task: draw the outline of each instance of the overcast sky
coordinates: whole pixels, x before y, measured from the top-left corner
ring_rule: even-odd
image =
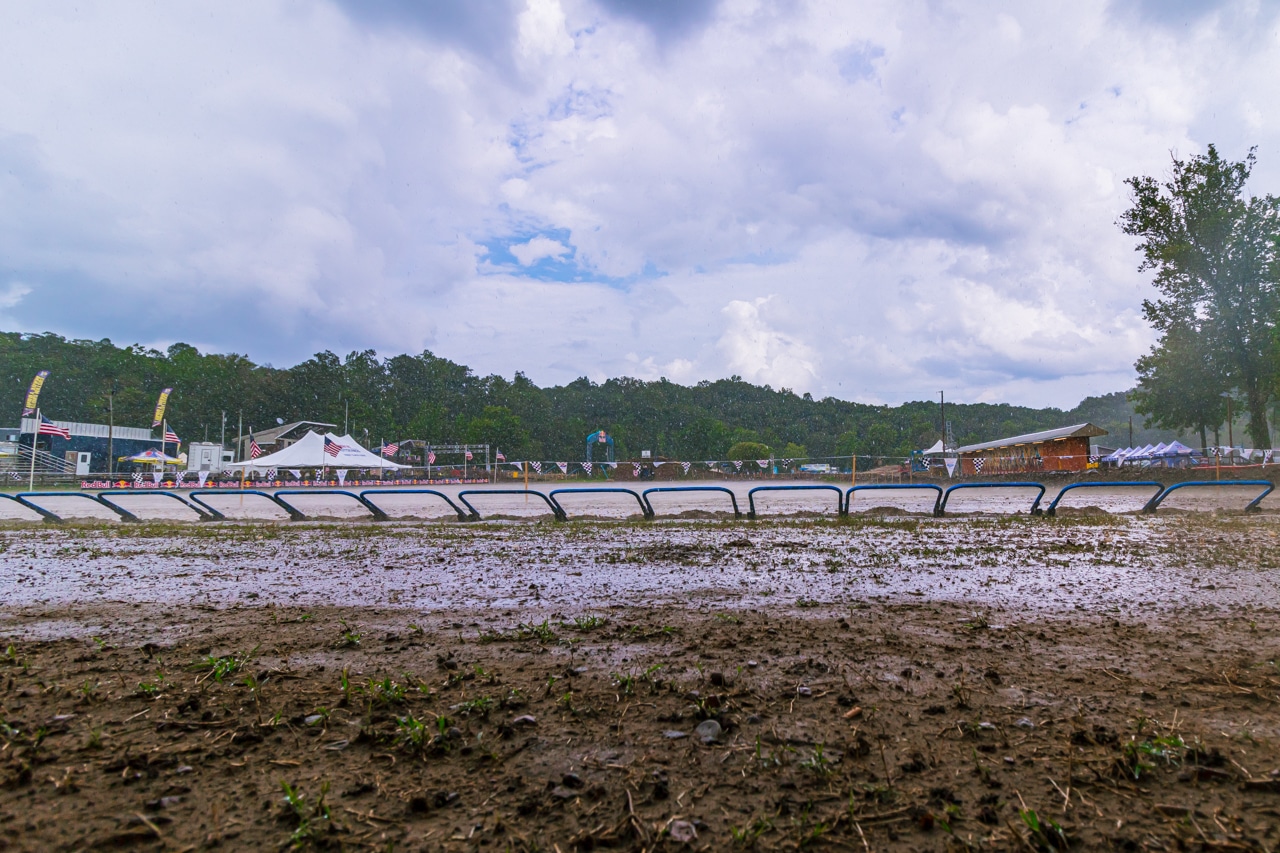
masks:
[[[1154,342],[1140,311],[1151,290],[1115,220],[1128,203],[1126,176],[1166,173],[1171,152],[1197,154],[1211,141],[1234,160],[1258,145],[1253,191],[1280,193],[1280,3],[1152,0],[1033,3],[759,0],[364,0],[253,3],[7,3],[0,6],[0,328],[162,346],[178,340],[287,367],[319,351],[434,352],[489,374],[522,371],[540,385],[623,375],[688,383],[736,374],[754,382],[873,403],[935,398],[1063,406],[1133,385],[1132,362]]]

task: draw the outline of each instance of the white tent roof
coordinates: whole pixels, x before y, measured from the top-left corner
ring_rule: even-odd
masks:
[[[344,469],[399,469],[407,467],[390,461],[361,447],[350,435],[337,436],[329,435],[330,439],[342,446],[335,457],[324,452],[325,437],[309,430],[301,439],[277,452],[251,460],[227,465],[228,469],[307,468],[326,467]]]
[[[943,442],[940,438],[933,446],[920,452],[924,455],[940,455],[945,452]]]

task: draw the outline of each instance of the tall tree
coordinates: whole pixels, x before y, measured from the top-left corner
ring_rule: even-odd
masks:
[[[1134,203],[1119,220],[1124,233],[1139,238],[1138,250],[1144,255],[1139,270],[1152,271],[1161,299],[1143,302],[1145,316],[1163,337],[1149,358],[1168,367],[1179,363],[1179,358],[1162,353],[1170,331],[1179,326],[1196,339],[1195,348],[1206,355],[1211,374],[1217,381],[1213,392],[1236,391],[1243,397],[1249,416],[1249,433],[1256,447],[1270,446],[1266,407],[1275,390],[1277,354],[1276,331],[1280,308],[1280,200],[1270,195],[1245,197],[1244,187],[1257,160],[1254,149],[1240,162],[1225,161],[1212,144],[1206,153],[1181,160],[1174,157],[1170,177],[1162,183],[1151,177],[1129,178]],[[1162,406],[1168,395],[1148,396],[1148,402]],[[1193,374],[1184,379],[1191,391],[1190,383],[1203,380]],[[1164,417],[1165,409],[1151,409],[1151,414]],[[1182,331],[1173,338],[1181,343]]]
[[[1139,359],[1136,365],[1139,376],[1139,385],[1131,394],[1136,413],[1149,416],[1152,423],[1167,429],[1191,429],[1198,432],[1202,450],[1207,445],[1207,431],[1222,423],[1226,414],[1226,402],[1221,393],[1221,385],[1208,356],[1201,348],[1203,337],[1180,322],[1169,327],[1153,351]]]

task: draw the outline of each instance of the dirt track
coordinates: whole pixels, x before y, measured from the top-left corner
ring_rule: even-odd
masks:
[[[15,529],[0,533],[0,586],[11,592],[0,618],[8,649],[0,668],[0,835],[11,849],[262,849],[295,844],[359,849],[622,849],[834,846],[862,850],[1178,849],[1273,850],[1280,846],[1280,682],[1274,519],[1195,516],[1143,519],[1086,516],[1055,521],[1029,519],[459,527],[340,525]],[[721,731],[705,744],[696,727],[710,719]]]

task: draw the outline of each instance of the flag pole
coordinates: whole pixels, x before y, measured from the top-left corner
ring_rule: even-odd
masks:
[[[34,481],[35,461],[37,449],[37,444],[41,419],[41,410],[37,408],[35,414],[35,425],[33,431],[33,436],[31,454],[31,460],[29,482],[29,487],[28,491],[34,491]]]

